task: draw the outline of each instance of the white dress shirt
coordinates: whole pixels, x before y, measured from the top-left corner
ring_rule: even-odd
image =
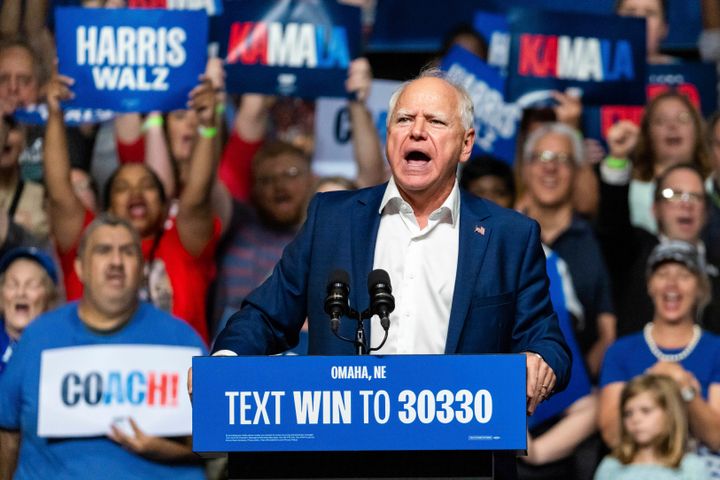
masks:
[[[460,196],[457,181],[448,197],[440,207],[430,214],[428,223],[424,229],[420,229],[411,206],[403,200],[392,177],[382,199],[380,208],[381,218],[375,248],[373,268],[386,270],[389,275],[395,299],[396,308],[390,316],[390,325],[388,338],[383,348],[373,353],[382,354],[437,354],[444,353],[455,284],[459,244],[459,228]],[[371,320],[371,346],[376,347],[381,343],[384,332],[376,315]]]

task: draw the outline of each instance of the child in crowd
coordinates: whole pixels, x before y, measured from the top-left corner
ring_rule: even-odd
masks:
[[[622,416],[620,442],[612,452],[601,463],[596,473],[595,480],[622,480],[626,479],[639,480],[647,479],[660,480],[697,480],[709,478],[703,461],[693,453],[686,453],[688,438],[688,419],[685,405],[677,385],[670,377],[649,374],[636,377],[626,384],[621,393],[620,411]]]

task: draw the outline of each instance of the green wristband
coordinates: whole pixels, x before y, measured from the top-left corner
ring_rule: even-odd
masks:
[[[219,130],[215,127],[211,127],[199,126],[198,131],[199,135],[203,138],[210,139],[214,138],[217,134]]]
[[[605,159],[605,163],[609,168],[617,170],[621,170],[626,169],[629,163],[628,159],[615,157],[611,156],[607,156]]]
[[[141,128],[142,132],[147,132],[150,128],[155,127],[162,127],[164,123],[163,116],[155,114],[147,117],[143,123]]]

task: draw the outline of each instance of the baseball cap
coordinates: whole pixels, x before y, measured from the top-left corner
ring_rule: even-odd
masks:
[[[662,264],[670,262],[679,263],[683,265],[697,275],[705,276],[705,269],[696,247],[689,243],[677,240],[659,243],[653,250],[648,258],[647,267],[647,273],[648,277]]]
[[[35,247],[16,247],[7,252],[0,260],[0,274],[4,273],[11,264],[16,260],[20,258],[24,258],[32,260],[39,264],[47,273],[53,283],[57,285],[58,281],[58,272],[54,262],[50,255],[43,251]]]

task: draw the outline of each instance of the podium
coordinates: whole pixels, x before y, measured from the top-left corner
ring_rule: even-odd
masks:
[[[500,465],[512,461],[515,454],[526,449],[525,355],[394,355],[381,356],[197,357],[193,359],[193,450],[201,454],[228,453],[230,478],[252,479],[291,478],[495,478]]]

